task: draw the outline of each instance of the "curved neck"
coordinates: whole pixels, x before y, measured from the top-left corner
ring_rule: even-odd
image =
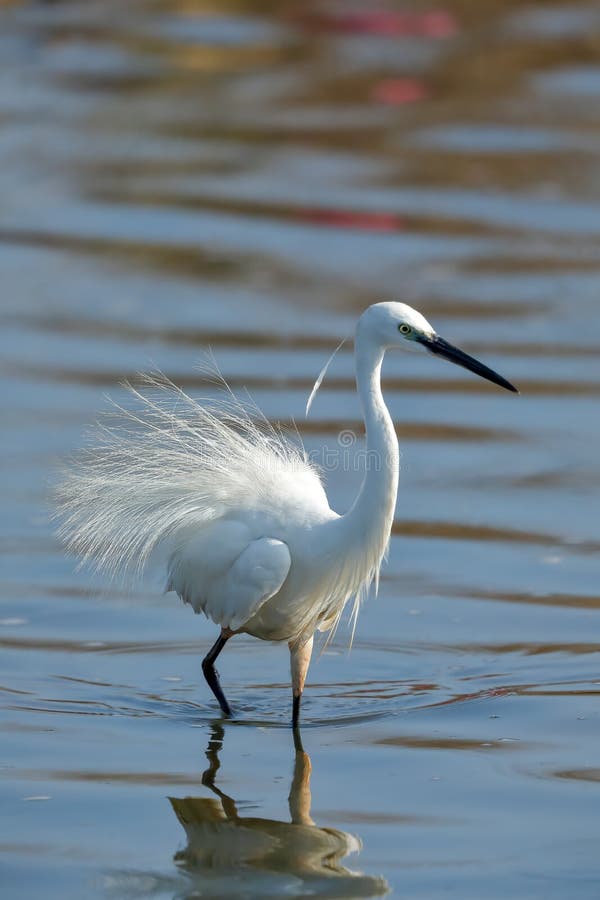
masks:
[[[357,386],[365,422],[367,447],[365,476],[359,493],[353,505],[344,517],[353,527],[353,533],[363,538],[367,533],[371,542],[375,530],[384,552],[390,535],[396,503],[399,473],[399,453],[397,439],[393,423],[382,396],[380,380],[384,351],[361,326],[360,320],[355,337],[355,361]]]

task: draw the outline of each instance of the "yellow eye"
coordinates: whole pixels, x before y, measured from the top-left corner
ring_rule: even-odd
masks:
[[[409,334],[411,330],[410,326],[406,324],[402,324],[398,326],[400,332],[405,335]]]

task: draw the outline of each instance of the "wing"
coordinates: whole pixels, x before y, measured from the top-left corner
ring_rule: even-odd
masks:
[[[256,614],[264,602],[277,593],[286,579],[292,561],[286,543],[273,538],[250,539],[249,529],[238,522],[220,522],[196,536],[170,560],[167,590],[175,590],[184,601],[192,605],[196,612],[202,611],[217,624],[236,630]]]
[[[279,591],[287,576],[291,565],[291,559],[288,547],[284,542],[270,538],[261,538],[250,542],[235,560],[226,573],[214,582],[207,596],[205,607],[206,614],[217,623],[234,630],[239,628],[257,613],[261,606]]]

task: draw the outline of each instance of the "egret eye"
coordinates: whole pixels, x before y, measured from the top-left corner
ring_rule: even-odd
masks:
[[[407,324],[401,324],[397,327],[402,334],[406,335],[410,333],[411,329]]]

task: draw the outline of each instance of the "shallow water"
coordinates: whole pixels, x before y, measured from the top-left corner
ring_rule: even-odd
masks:
[[[599,13],[594,3],[448,2],[442,7],[383,3],[74,1],[0,4],[0,223],[2,412],[0,542],[1,835],[3,896],[8,898],[350,896],[596,898],[598,894],[599,721],[598,460],[600,376]],[[298,422],[309,452],[334,451],[326,476],[333,505],[343,511],[360,485],[361,428],[349,346],[340,352],[305,424],[303,406],[321,364],[366,304],[389,297],[418,305],[446,337],[484,359],[522,388],[518,399],[432,359],[388,357],[384,388],[403,450],[400,501],[380,594],[363,608],[351,654],[345,629],[311,667],[304,705],[303,751],[295,751],[291,731],[287,648],[238,637],[227,646],[219,668],[237,719],[222,724],[201,676],[200,659],[215,638],[215,629],[153,583],[126,594],[75,568],[54,539],[47,517],[47,481],[124,377],[155,365],[194,393],[205,388],[194,366],[208,345],[234,387],[247,387],[270,418]]]

